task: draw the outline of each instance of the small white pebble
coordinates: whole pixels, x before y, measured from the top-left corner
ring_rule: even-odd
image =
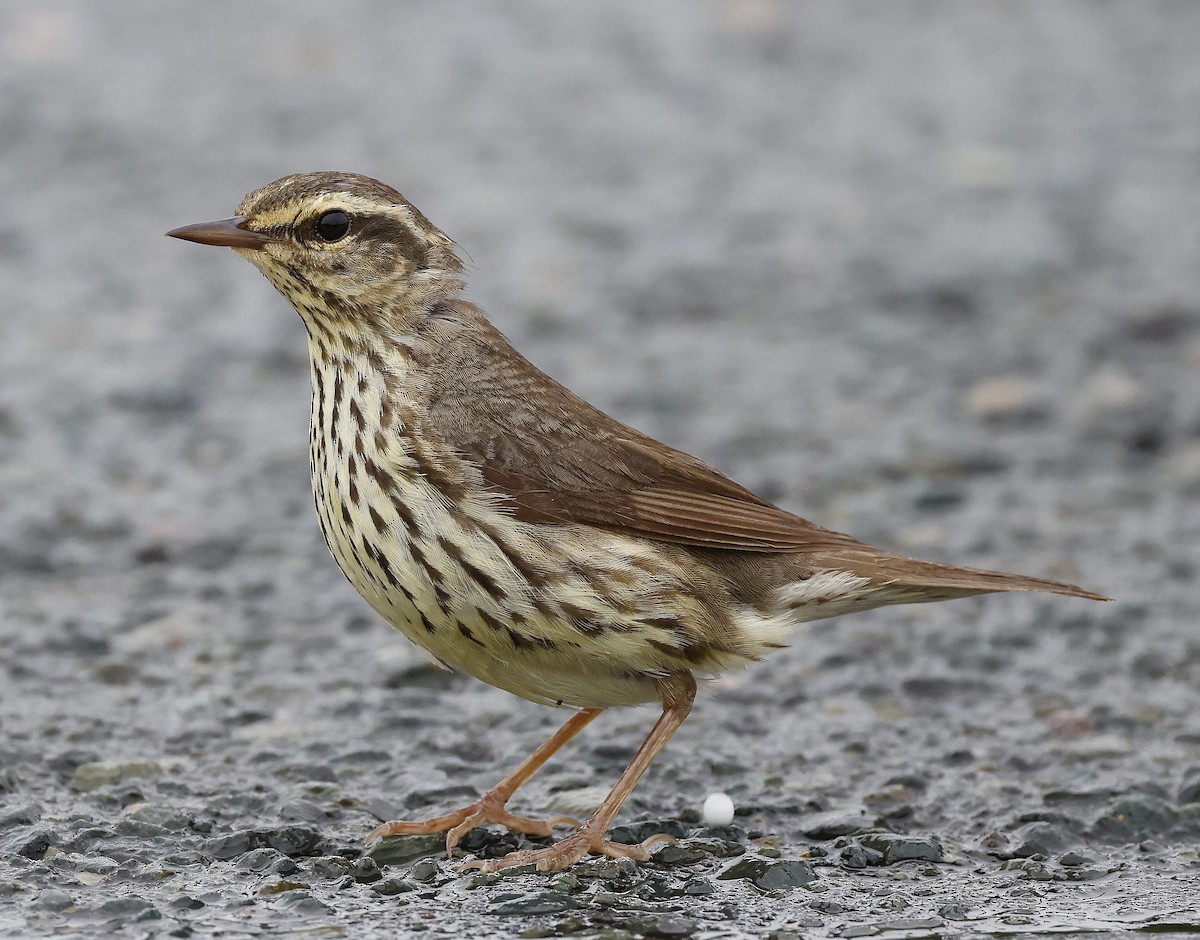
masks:
[[[702,814],[704,823],[709,826],[725,826],[730,824],[734,817],[734,805],[732,799],[726,794],[722,792],[709,794],[703,805]]]

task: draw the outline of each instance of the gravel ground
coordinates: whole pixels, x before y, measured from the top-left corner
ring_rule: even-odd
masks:
[[[13,226],[0,233],[0,928],[3,936],[348,936],[844,937],[1200,930],[1200,556],[1200,5],[1192,2],[550,2],[124,2],[11,0],[0,7],[0,191]],[[311,508],[306,465],[307,375],[301,324],[266,282],[233,255],[162,238],[175,225],[230,215],[243,193],[287,172],[332,168],[362,171],[397,185],[472,256],[471,294],[534,361],[616,416],[707,459],[790,509],[904,553],[1078,580],[1118,598],[1112,605],[1022,595],[891,610],[816,624],[770,661],[706,685],[696,711],[629,801],[619,836],[662,825],[683,839],[645,866],[596,860],[555,876],[470,877],[427,841],[399,842],[364,857],[360,839],[382,817],[440,811],[483,791],[563,718],[468,679],[434,671],[359,601],[326,554]],[[616,776],[655,715],[646,708],[606,714],[520,794],[517,810],[582,809]],[[714,790],[734,797],[734,826],[705,830],[697,809]],[[505,852],[515,840],[490,830],[468,840],[479,853]]]

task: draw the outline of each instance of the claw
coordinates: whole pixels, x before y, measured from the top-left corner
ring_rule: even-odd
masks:
[[[579,829],[583,824],[572,817],[561,816],[546,820],[537,820],[512,814],[490,792],[468,806],[445,815],[422,821],[393,820],[382,824],[370,833],[366,840],[367,847],[379,839],[397,836],[423,835],[446,832],[446,848],[448,857],[453,857],[455,846],[473,829],[488,824],[496,824],[521,833],[541,837],[550,837],[555,826],[566,825]]]
[[[594,835],[585,828],[575,834],[547,848],[518,850],[498,859],[472,859],[464,863],[460,871],[476,870],[488,874],[519,866],[532,865],[537,872],[552,872],[567,868],[579,861],[590,852],[614,858],[628,858],[638,861],[648,861],[653,855],[652,849],[663,844],[674,844],[677,840],[668,834],[656,834],[637,844],[617,843]]]
[[[535,820],[508,813],[507,802],[521,785],[530,777],[560,748],[601,712],[602,708],[581,708],[552,736],[499,784],[470,805],[445,815],[422,821],[391,820],[377,827],[366,838],[367,847],[379,839],[394,836],[424,835],[446,832],[447,856],[452,856],[455,847],[471,829],[490,823],[501,825],[516,831],[535,836],[549,837],[556,826],[569,825],[579,830],[583,825],[572,817],[561,816],[546,820]]]

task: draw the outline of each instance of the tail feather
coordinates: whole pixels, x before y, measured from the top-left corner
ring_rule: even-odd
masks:
[[[928,590],[930,600],[992,592],[1023,591],[1049,593],[1108,602],[1108,597],[1073,584],[997,571],[955,566],[897,556],[868,548],[867,550],[851,549],[823,555],[820,565],[849,571],[858,576],[869,578],[873,583],[909,589],[918,594]]]

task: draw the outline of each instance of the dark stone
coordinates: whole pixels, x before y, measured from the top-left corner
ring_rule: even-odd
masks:
[[[285,856],[281,856],[270,866],[270,872],[275,875],[284,876],[290,875],[298,871],[299,867],[297,863],[292,859]]]
[[[306,890],[294,890],[284,893],[280,899],[280,905],[292,911],[308,915],[328,915],[332,913],[332,908],[315,898]]]
[[[729,843],[739,843],[748,837],[747,831],[736,825],[720,826],[706,827],[691,834],[694,839],[712,839],[719,840]]]
[[[313,822],[318,823],[327,821],[332,818],[332,814],[316,804],[308,800],[294,799],[283,804],[280,808],[278,814],[279,818],[286,822]]]
[[[881,921],[877,926],[884,931],[928,931],[944,926],[944,922],[941,917],[930,917],[926,918],[900,918],[888,921]]]
[[[1131,664],[1131,672],[1136,676],[1153,679],[1158,679],[1167,675],[1173,667],[1173,659],[1161,650],[1150,650],[1137,655]]]
[[[855,938],[875,936],[881,932],[878,926],[870,924],[859,924],[842,928],[838,933],[838,936],[847,940],[852,940]]]
[[[903,680],[902,687],[904,692],[914,697],[937,700],[953,698],[958,696],[968,689],[977,690],[977,680],[972,680],[969,684],[959,679],[943,676],[918,676]]]
[[[0,793],[15,793],[20,785],[20,779],[15,769],[8,767],[0,768]]]
[[[880,826],[882,821],[879,817],[856,812],[830,811],[811,815],[801,820],[800,831],[807,837],[818,840],[829,840],[866,831]]]
[[[502,857],[518,849],[520,845],[520,835],[510,830],[477,828],[468,832],[460,842],[458,848],[462,853],[472,854],[481,859]],[[443,848],[445,840],[443,836],[442,841]]]
[[[618,882],[625,881],[638,874],[638,868],[635,862],[629,859],[620,859],[607,858],[594,861],[585,861],[573,867],[572,871],[581,877],[592,878],[608,882]]]
[[[1044,862],[1038,860],[1013,858],[1001,864],[1001,871],[1016,871],[1021,873],[1025,879],[1037,881],[1050,881],[1054,879],[1054,874]]]
[[[697,926],[694,920],[677,914],[665,914],[659,917],[647,920],[639,919],[636,924],[638,932],[647,937],[671,938],[676,937],[688,937],[695,933]]]
[[[855,843],[842,848],[840,855],[841,863],[846,869],[859,870],[869,867],[881,866],[885,864],[883,853]]]
[[[373,886],[371,890],[375,893],[382,896],[392,896],[417,890],[417,886],[410,882],[403,879],[393,878],[377,881]]]
[[[479,793],[475,788],[468,785],[450,785],[438,789],[426,790],[415,790],[409,793],[403,802],[406,809],[420,809],[439,802],[447,804],[469,802],[479,797]]]
[[[1200,803],[1200,777],[1185,783],[1180,789],[1177,798],[1177,802],[1182,805],[1196,803]]]
[[[73,897],[66,892],[59,889],[48,889],[42,891],[33,903],[36,908],[52,911],[60,911],[72,906],[75,902]]]
[[[445,835],[437,834],[425,835],[391,837],[377,840],[368,847],[365,854],[381,867],[404,865],[427,856],[445,854]]]
[[[764,891],[790,890],[804,885],[816,879],[816,875],[807,863],[795,860],[773,861],[756,856],[747,856],[731,864],[716,877],[721,880],[745,879]]]
[[[46,761],[49,769],[64,778],[70,778],[79,766],[89,763],[99,762],[103,759],[100,754],[91,750],[79,749],[72,749],[61,753]]]
[[[173,869],[178,869],[207,864],[211,857],[201,852],[191,851],[183,851],[170,854],[162,859],[163,864]]]
[[[1184,339],[1189,332],[1196,329],[1200,319],[1195,309],[1173,305],[1167,305],[1140,312],[1123,324],[1120,332],[1129,339],[1137,342],[1170,344]]]
[[[958,487],[948,483],[931,483],[920,493],[915,497],[913,503],[916,510],[920,512],[931,513],[943,512],[956,507],[962,503],[963,497],[962,491]]]
[[[582,883],[576,875],[569,871],[563,871],[558,874],[550,881],[549,886],[552,890],[561,891],[568,893],[573,893],[578,891],[582,887]]]
[[[55,840],[55,834],[46,828],[40,828],[14,835],[13,837],[6,841],[6,849],[17,855],[33,860],[42,860]]]
[[[963,901],[957,901],[944,904],[938,909],[938,913],[942,918],[952,921],[960,921],[969,919],[970,913],[973,907],[970,903]]]
[[[638,844],[651,837],[658,834],[666,834],[678,839],[686,838],[690,830],[686,825],[677,819],[668,819],[652,820],[616,826],[609,831],[608,837],[611,841],[626,844]]]
[[[317,880],[335,881],[351,875],[354,864],[352,860],[339,856],[327,856],[310,859],[306,867]],[[373,864],[373,860],[365,859]]]
[[[324,840],[319,830],[312,827],[292,825],[265,830],[264,837],[267,845],[292,858],[307,857],[316,854],[324,844]]]
[[[272,848],[289,857],[307,857],[316,854],[325,842],[319,831],[311,827],[292,825],[272,828],[248,829],[209,839],[205,844],[205,851],[214,858],[224,860],[235,858],[255,849]]]
[[[333,783],[337,781],[337,777],[333,768],[327,764],[307,764],[287,767],[282,773],[290,779],[301,781],[316,781]]]
[[[683,885],[683,894],[689,896],[711,896],[716,890],[709,881],[703,878],[693,878]]]
[[[115,408],[137,413],[143,416],[161,421],[180,418],[190,414],[197,406],[197,399],[195,393],[187,388],[179,386],[150,387],[145,386],[138,388],[112,391],[109,396],[109,401]]]
[[[1016,818],[1016,823],[1021,824],[1036,822],[1048,822],[1077,835],[1082,835],[1087,828],[1087,824],[1080,818],[1071,814],[1056,810],[1040,810],[1020,814]]]
[[[149,902],[141,898],[131,896],[111,899],[103,903],[99,909],[100,913],[126,919],[139,920],[158,919],[162,914]]]
[[[367,857],[361,857],[353,861],[349,874],[357,883],[366,884],[372,884],[382,879],[382,872],[374,859]]]
[[[1170,828],[1177,818],[1177,811],[1160,798],[1143,793],[1130,793],[1115,800],[1093,824],[1093,832],[1098,837],[1114,843],[1141,842],[1162,834]]]
[[[138,547],[135,551],[133,556],[135,563],[142,565],[159,564],[166,563],[170,557],[167,547],[162,542],[151,542]]]
[[[1014,834],[1019,843],[1012,851],[1012,856],[1025,858],[1037,855],[1045,857],[1062,852],[1077,845],[1079,841],[1074,834],[1049,822],[1034,822],[1024,827]]]
[[[340,765],[356,766],[367,764],[390,763],[393,759],[393,755],[384,750],[367,748],[352,751],[342,755],[337,759]]]
[[[923,792],[928,788],[929,784],[928,778],[922,774],[913,772],[893,776],[884,781],[884,786],[889,787],[896,786],[903,787],[912,792],[917,793]]]
[[[572,898],[565,894],[553,891],[544,891],[522,895],[499,903],[492,909],[494,913],[502,915],[530,915],[560,913],[579,907]]]
[[[880,830],[858,836],[859,843],[865,848],[882,853],[885,866],[902,861],[917,860],[935,862],[944,861],[944,854],[939,844],[932,838],[893,833]]]
[[[41,818],[42,810],[37,804],[30,802],[10,809],[0,815],[0,831],[17,826],[26,826],[34,824]]]
[[[216,571],[227,567],[242,549],[242,540],[236,536],[207,538],[184,546],[179,553],[179,561],[205,571]]]
[[[439,690],[451,688],[456,682],[455,673],[431,663],[422,661],[410,664],[385,676],[382,682],[383,687],[390,689],[419,689],[426,690],[435,689]]]
[[[431,882],[440,872],[438,864],[431,859],[426,858],[419,861],[414,864],[410,872],[410,877],[415,881],[425,883]]]
[[[268,848],[261,848],[248,851],[237,858],[237,868],[244,871],[257,872],[266,872],[279,860],[286,857],[276,850]]]
[[[686,841],[686,846],[717,858],[731,858],[746,854],[746,848],[738,842],[715,838],[694,837]]]
[[[656,863],[673,866],[689,866],[697,863],[709,857],[708,853],[699,848],[682,844],[669,844],[659,848],[654,852],[653,859]]]

